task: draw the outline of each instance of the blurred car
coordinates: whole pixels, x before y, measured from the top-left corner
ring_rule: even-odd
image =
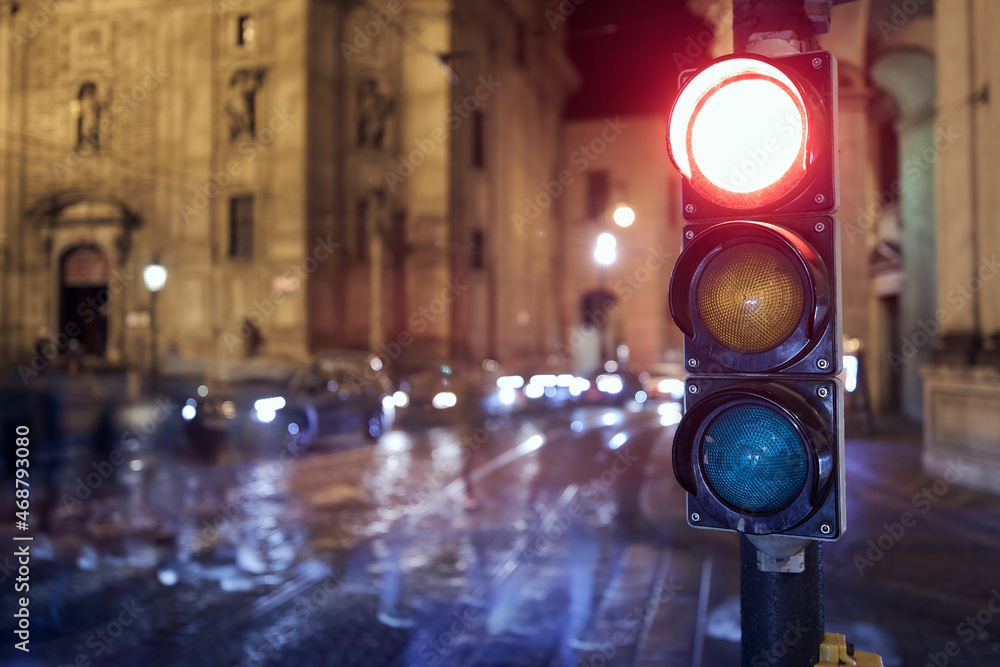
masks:
[[[416,424],[457,424],[463,421],[475,421],[508,415],[523,401],[507,377],[503,375],[498,363],[492,360],[486,360],[479,364],[462,360],[443,359],[430,362],[421,368],[408,373],[404,385],[408,388],[406,408],[400,411],[400,420]]]
[[[684,395],[684,383],[686,372],[681,362],[668,362],[655,365],[646,376],[643,385],[647,395],[651,399],[664,399],[681,400]]]
[[[638,366],[633,363],[627,363],[621,364],[615,361],[607,361],[604,366],[604,372],[598,374],[592,378],[591,386],[583,396],[584,402],[605,405],[616,405],[621,406],[631,401],[641,404],[647,402],[648,396],[644,389]]]
[[[393,387],[377,356],[357,351],[330,351],[318,354],[305,366],[279,358],[253,358],[233,364],[198,387],[195,396],[186,398],[181,410],[186,438],[197,447],[213,448],[223,443],[234,445],[280,445],[288,440],[304,447],[318,438],[332,434],[357,431],[374,440],[392,425],[395,411],[392,400]]]
[[[555,409],[569,406],[578,402],[583,394],[590,389],[591,384],[590,380],[567,373],[542,373],[528,376],[523,392],[528,401],[529,408],[538,409]]]
[[[395,420],[394,391],[393,384],[379,357],[365,352],[353,351],[330,351],[317,354],[307,366],[299,371],[290,383],[291,390],[306,393],[306,401],[315,413],[316,437],[359,429],[367,438],[375,439],[391,428]]]

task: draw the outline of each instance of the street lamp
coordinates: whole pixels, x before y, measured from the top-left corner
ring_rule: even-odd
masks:
[[[634,222],[635,218],[634,210],[625,203],[620,203],[616,208],[613,214],[613,218],[616,224],[623,228],[628,227]]]
[[[600,264],[605,266],[614,262],[616,258],[616,240],[614,236],[609,233],[605,232],[599,235],[597,241],[594,253],[595,260]]]
[[[598,237],[594,252],[594,257],[597,263],[601,265],[601,292],[606,294],[607,274],[608,266],[616,261],[616,251],[617,241],[611,233],[603,232]],[[607,322],[605,317],[599,325],[600,354],[602,362],[608,360],[608,346],[605,339]]]
[[[156,323],[156,301],[157,293],[164,287],[167,277],[167,269],[159,263],[158,259],[154,258],[152,262],[143,269],[143,280],[151,295],[150,316],[151,375],[154,386],[158,378],[158,365],[156,336],[157,332]]]

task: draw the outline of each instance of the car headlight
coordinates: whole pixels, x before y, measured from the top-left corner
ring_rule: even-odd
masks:
[[[514,388],[510,387],[505,387],[499,390],[498,395],[500,402],[505,405],[510,405],[514,403],[516,396]]]
[[[276,415],[276,411],[285,407],[286,401],[282,396],[259,399],[254,403],[254,409],[257,419],[261,422],[268,423],[273,421]]]
[[[444,409],[454,407],[457,403],[457,396],[452,392],[439,392],[433,397],[432,402],[433,407],[437,409]]]
[[[617,394],[621,392],[623,388],[623,383],[621,377],[616,374],[602,374],[597,377],[596,382],[598,390],[604,393]]]
[[[574,377],[574,378],[570,385],[570,392],[573,396],[577,396],[589,390],[592,385],[588,379],[580,377]]]
[[[399,408],[406,408],[409,404],[409,397],[404,391],[398,390],[392,394],[392,401],[395,406]]]
[[[521,389],[524,385],[524,378],[520,376],[502,376],[496,379],[496,386],[500,389]]]
[[[286,406],[286,402],[283,397],[279,396],[277,397],[265,398],[257,400],[254,404],[254,409],[259,412],[276,411]]]
[[[666,378],[659,381],[657,387],[658,392],[665,395],[668,395],[676,399],[680,399],[684,397],[684,383],[682,380],[674,378]]]

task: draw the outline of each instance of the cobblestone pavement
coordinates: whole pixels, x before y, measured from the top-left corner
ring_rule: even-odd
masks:
[[[1000,588],[1000,497],[960,486],[921,472],[921,434],[914,428],[895,428],[876,438],[847,440],[848,528],[839,541],[823,545],[826,631],[841,633],[860,650],[878,653],[888,667],[945,667],[1000,666],[1000,614],[989,610],[990,601]],[[704,665],[738,665],[739,606],[738,541],[732,534],[698,530],[696,537],[678,527],[674,534],[677,541],[696,546],[714,557]],[[991,604],[1000,613],[1000,600]]]
[[[71,501],[60,503],[50,532],[36,536],[32,574],[32,654],[3,656],[7,664],[235,665],[278,664],[368,665],[571,664],[593,647],[593,611],[635,537],[635,496],[642,473],[641,453],[648,450],[660,424],[656,412],[593,408],[496,425],[473,457],[477,507],[467,507],[460,475],[462,450],[454,428],[390,432],[376,445],[351,442],[327,443],[286,458],[232,459],[210,467],[165,454],[141,470],[121,470],[81,501],[72,489],[94,466],[84,459],[62,469],[55,480],[59,491],[69,490]]]
[[[738,563],[735,535],[685,526],[682,495],[669,472],[671,414],[649,406],[639,411],[599,408],[553,412],[494,426],[473,455],[475,504],[468,506],[462,481],[460,433],[450,428],[394,430],[374,445],[348,439],[323,443],[290,456],[232,457],[210,467],[163,450],[137,467],[124,465],[83,499],[77,483],[95,470],[92,459],[78,459],[55,476],[60,499],[50,531],[34,534],[31,569],[31,654],[15,652],[11,641],[0,647],[0,665],[361,665],[692,666],[738,665]],[[1000,593],[1000,499],[922,474],[917,432],[848,442],[848,533],[824,549],[827,628],[884,657],[887,665],[1000,665]],[[2,554],[2,586],[13,586],[12,570]],[[15,529],[7,522],[0,531],[8,544]]]

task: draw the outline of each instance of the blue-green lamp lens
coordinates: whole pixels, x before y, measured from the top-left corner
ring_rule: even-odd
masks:
[[[706,430],[701,450],[704,476],[714,492],[730,505],[740,510],[757,513],[775,512],[789,504],[800,492],[807,476],[806,450],[801,439],[786,417],[767,407],[755,404],[743,404],[726,409],[716,416]]]

